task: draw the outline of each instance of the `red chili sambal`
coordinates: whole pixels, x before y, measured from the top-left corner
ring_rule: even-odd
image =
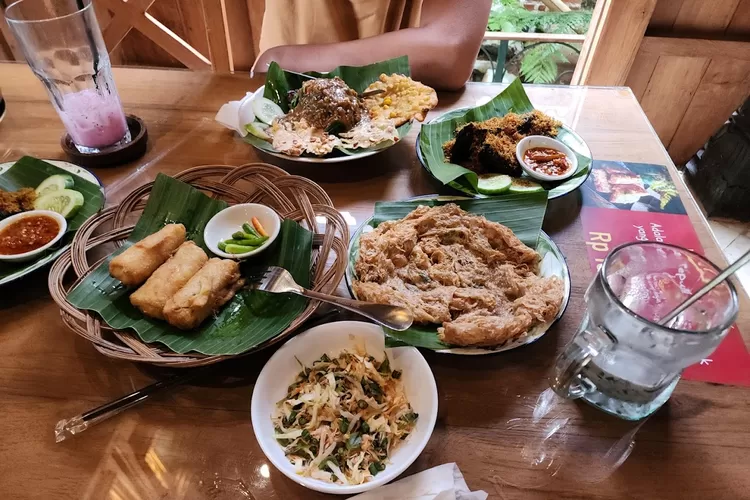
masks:
[[[553,176],[561,176],[568,172],[572,165],[566,155],[562,152],[552,148],[543,147],[529,148],[524,154],[524,160],[527,166],[533,170],[542,174]]]
[[[0,254],[5,255],[18,255],[38,249],[53,240],[57,235],[60,229],[59,223],[52,217],[45,215],[35,215],[22,218],[8,225],[0,231]]]

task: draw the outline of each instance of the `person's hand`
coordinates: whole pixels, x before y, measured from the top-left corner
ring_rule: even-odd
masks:
[[[256,73],[266,73],[271,62],[275,61],[280,63],[280,59],[282,54],[282,47],[274,47],[267,50],[258,57],[250,71],[250,76],[253,77]]]

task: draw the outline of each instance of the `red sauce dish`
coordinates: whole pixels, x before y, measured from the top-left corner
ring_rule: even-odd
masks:
[[[52,246],[64,235],[67,228],[67,224],[63,216],[55,212],[43,210],[33,210],[12,216],[0,221],[0,260],[9,261],[19,261],[30,260]]]
[[[527,175],[535,179],[550,182],[561,181],[574,175],[578,168],[578,162],[575,153],[567,146],[554,138],[543,136],[529,136],[518,142],[516,150],[516,158]]]

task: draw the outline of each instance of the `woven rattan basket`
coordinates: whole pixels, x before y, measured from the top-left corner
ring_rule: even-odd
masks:
[[[311,289],[332,294],[344,275],[347,263],[348,228],[341,214],[333,208],[332,201],[320,186],[306,178],[290,175],[278,167],[262,163],[252,163],[236,167],[221,165],[198,166],[181,172],[176,178],[230,204],[245,203],[261,203],[273,208],[280,216],[295,220],[315,233],[311,274]],[[104,260],[106,256],[93,261],[88,260],[94,250],[106,244],[120,246],[133,230],[135,221],[143,210],[153,184],[149,183],[133,191],[117,206],[105,210],[87,220],[75,235],[71,248],[56,261],[49,274],[49,287],[51,295],[60,308],[63,321],[75,332],[92,342],[99,352],[114,358],[172,367],[192,367],[212,364],[235,356],[210,356],[197,353],[177,354],[158,343],[146,344],[134,332],[112,329],[94,312],[77,309],[66,300],[67,293]],[[319,302],[309,301],[303,313],[282,333],[245,353],[254,352],[280,341],[296,330],[318,308]],[[75,274],[75,280],[71,280],[71,269]]]

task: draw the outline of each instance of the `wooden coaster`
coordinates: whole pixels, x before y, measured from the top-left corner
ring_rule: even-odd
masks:
[[[86,167],[106,167],[119,165],[133,161],[143,156],[146,152],[148,137],[147,129],[144,122],[138,117],[134,115],[126,115],[127,123],[132,139],[129,143],[122,145],[114,146],[105,149],[97,153],[82,153],[78,150],[67,132],[61,139],[61,147],[72,160],[75,164]]]

